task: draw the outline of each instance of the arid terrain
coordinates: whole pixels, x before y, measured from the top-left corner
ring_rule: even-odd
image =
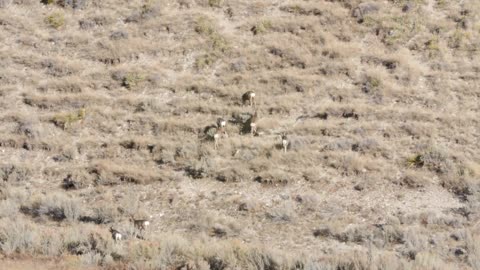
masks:
[[[41,0],[0,0],[0,269],[176,269],[180,270],[289,269],[321,270],[400,269],[480,269],[480,0],[387,0],[383,1],[343,0]],[[244,103],[241,96],[248,91],[255,92],[255,104]],[[227,136],[217,130],[218,117],[225,119]],[[287,151],[283,151],[282,133],[287,134]],[[252,133],[250,123],[255,122],[258,131]]]

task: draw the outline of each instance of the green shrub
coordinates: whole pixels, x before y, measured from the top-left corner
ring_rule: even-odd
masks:
[[[456,29],[453,33],[449,38],[449,39],[448,43],[449,47],[456,49],[462,48],[470,38],[470,34],[468,32]]]
[[[374,93],[378,91],[381,85],[381,80],[375,77],[371,76],[367,76],[364,82],[362,87],[362,91],[365,93],[370,94]]]
[[[201,34],[205,34],[209,35],[215,32],[215,29],[213,24],[209,19],[204,16],[202,16],[196,19],[194,30],[198,33]]]
[[[258,23],[251,28],[251,32],[252,31],[254,35],[262,34],[267,32],[272,28],[272,24],[271,21],[266,20]]]
[[[223,3],[223,0],[208,0],[208,5],[211,7],[221,7]]]
[[[436,3],[436,7],[441,8],[443,8],[447,6],[447,0],[437,0]]]
[[[83,108],[79,110],[78,111],[65,114],[59,114],[53,117],[52,121],[56,126],[61,127],[64,129],[68,128],[72,123],[81,121],[85,119],[86,115],[86,110],[87,109]]]
[[[424,43],[425,49],[426,54],[431,58],[440,55],[441,52],[439,40],[438,36],[434,36],[426,42]]]
[[[224,52],[228,49],[229,45],[227,39],[217,32],[213,23],[213,22],[204,16],[202,16],[196,19],[194,30],[199,34],[203,35],[208,39],[208,43],[212,51]]]
[[[225,52],[228,48],[228,41],[224,37],[217,33],[213,33],[210,37],[210,40],[212,48],[214,51],[218,51]]]
[[[123,80],[123,86],[127,87],[126,88],[131,90],[132,89],[139,85],[139,84],[145,80],[145,76],[141,74],[134,72],[126,74],[126,75]]]
[[[47,5],[51,4],[55,4],[56,2],[56,0],[42,0],[41,3]]]
[[[45,22],[51,27],[58,29],[64,25],[65,23],[65,19],[63,14],[58,12],[55,12],[45,18]]]
[[[422,155],[418,154],[407,159],[407,162],[408,166],[413,167],[422,167],[424,164]]]

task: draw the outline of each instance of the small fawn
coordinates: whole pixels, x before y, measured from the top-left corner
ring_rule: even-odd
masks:
[[[244,106],[248,101],[250,106],[254,106],[256,105],[255,100],[255,92],[251,91],[247,91],[242,95],[242,99]]]

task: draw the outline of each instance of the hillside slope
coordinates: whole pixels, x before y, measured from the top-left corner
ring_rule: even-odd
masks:
[[[63,260],[66,268],[105,267],[115,269],[480,269],[480,22],[478,1],[420,0],[358,1],[324,0],[232,0],[66,1],[0,0],[0,250],[1,258],[8,261]],[[212,137],[218,117],[227,120],[227,137],[222,137],[216,150]],[[149,219],[151,224],[143,233],[135,229],[130,219]],[[241,103],[243,93],[254,90],[256,107]],[[257,111],[257,135],[250,134],[250,117]],[[124,239],[116,244],[108,229],[120,230]],[[282,151],[281,134],[286,132],[289,142],[287,152]]]

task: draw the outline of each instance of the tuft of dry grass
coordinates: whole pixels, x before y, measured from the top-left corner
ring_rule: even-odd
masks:
[[[18,259],[48,264],[45,260],[63,260],[73,268],[152,269],[478,269],[479,173],[478,105],[480,25],[478,21],[480,6],[476,1],[429,1],[423,0],[353,1],[181,0],[168,2],[155,0],[105,1],[65,0],[60,1],[0,0],[0,75],[0,256],[9,261]],[[228,136],[222,137],[216,150],[212,140],[217,118],[226,119]],[[150,226],[142,233],[135,230],[130,218],[149,218]],[[255,107],[242,103],[242,95],[249,90],[255,92]],[[257,133],[251,135],[251,116],[258,112]],[[122,241],[114,241],[109,227],[122,233]],[[288,150],[282,151],[282,133],[288,134]]]
[[[60,127],[64,129],[66,129],[76,122],[80,122],[84,120],[86,116],[86,110],[87,109],[83,108],[75,112],[73,112],[65,114],[60,114],[53,117],[52,121],[55,125]]]

